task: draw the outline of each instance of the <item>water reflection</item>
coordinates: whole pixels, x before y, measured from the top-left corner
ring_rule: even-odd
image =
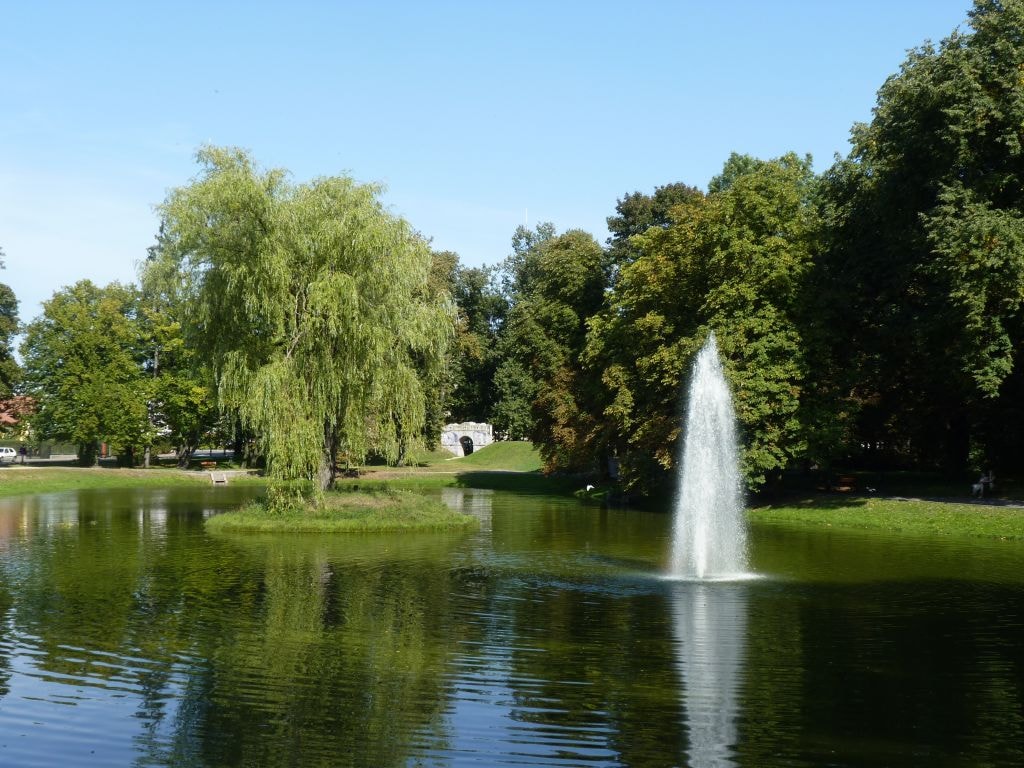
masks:
[[[229,489],[187,490],[171,493],[77,493],[0,503],[0,766],[26,765],[491,765],[689,766],[693,768],[883,766],[920,762],[947,765],[1024,765],[1024,605],[1020,575],[991,581],[1024,561],[1024,546],[1007,543],[996,549],[948,543],[917,544],[820,533],[755,537],[755,552],[774,578],[738,583],[671,583],[649,577],[665,552],[668,517],[597,509],[562,500],[455,489],[445,500],[481,517],[485,531],[393,536],[209,536],[201,526],[205,514],[240,500]],[[947,575],[986,572],[986,581]],[[898,553],[907,562],[885,566]]]
[[[747,588],[741,584],[686,582],[673,583],[670,598],[677,655],[676,662],[683,684],[683,700],[688,733],[688,764],[694,768],[734,768],[737,764],[734,759],[738,722],[741,717],[741,696],[744,679],[747,621]]]
[[[443,488],[441,492],[441,501],[455,511],[474,516],[480,520],[480,531],[489,534],[492,528],[493,500],[494,496],[494,490],[458,488]]]

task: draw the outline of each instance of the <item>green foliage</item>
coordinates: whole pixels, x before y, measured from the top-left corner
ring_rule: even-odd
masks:
[[[529,292],[536,268],[536,255],[540,247],[555,235],[555,226],[549,222],[541,222],[532,231],[521,225],[515,230],[512,239],[513,252],[501,266],[500,279],[505,306],[494,349],[495,369],[493,380],[493,393],[494,401],[491,411],[491,419],[498,433],[511,440],[526,439],[532,432],[531,406],[538,389],[538,383],[531,366],[530,354],[522,345],[531,338],[535,325],[527,312],[517,308],[517,304]]]
[[[150,256],[141,269],[142,294],[141,299],[143,328],[146,334],[145,346],[149,353],[145,363],[145,375],[153,380],[149,414],[155,429],[177,449],[180,467],[187,467],[192,453],[218,425],[220,418],[212,369],[186,342],[182,330],[182,319],[185,308],[181,297],[177,271],[160,255],[164,240],[162,235],[156,246],[150,249]]]
[[[696,188],[680,183],[673,183],[655,188],[651,196],[640,192],[628,194],[616,203],[616,215],[607,218],[607,226],[611,235],[607,241],[609,248],[609,256],[613,264],[620,265],[633,259],[637,254],[635,247],[631,245],[630,240],[633,236],[642,234],[652,227],[664,228],[670,225],[672,209],[701,194]]]
[[[497,432],[510,440],[523,440],[532,433],[531,404],[537,392],[537,383],[532,374],[524,364],[517,359],[509,358],[501,361],[495,373],[493,381],[495,401],[492,411],[492,421]],[[499,355],[510,353],[506,349],[499,349]],[[507,348],[508,344],[502,344]]]
[[[14,336],[18,331],[18,301],[12,289],[7,284],[0,284],[0,400],[10,398],[20,380],[20,369],[13,355]],[[4,252],[0,247],[0,269],[4,266],[3,258]]]
[[[911,51],[899,73],[882,85],[872,123],[855,127],[853,153],[828,173],[824,193],[827,244],[820,267],[823,323],[834,329],[833,347],[849,359],[825,363],[843,377],[835,391],[859,420],[857,443],[885,445],[922,464],[964,469],[971,442],[1007,446],[1007,431],[1020,435],[1024,425],[1010,401],[1017,388],[1011,381],[1024,339],[1021,312],[1024,266],[1020,249],[1024,234],[1024,157],[1020,128],[1024,121],[1024,101],[1020,97],[1024,67],[1024,4],[1018,1],[977,0],[969,16],[970,32],[953,34],[937,48],[929,45]],[[1005,418],[993,420],[993,410],[1002,410]]]
[[[450,417],[453,421],[486,421],[492,418],[496,400],[501,397],[496,390],[496,374],[500,361],[496,348],[498,334],[508,310],[508,302],[496,280],[494,268],[456,267],[453,285],[453,297],[458,308],[459,326],[452,354],[452,395],[448,402]]]
[[[340,452],[359,458],[372,450],[394,462],[421,431],[426,417],[423,373],[442,366],[454,327],[451,302],[426,290],[431,268],[430,248],[404,221],[389,214],[378,200],[380,187],[357,184],[348,177],[325,177],[300,185],[289,184],[284,170],[260,171],[241,150],[209,147],[198,153],[203,172],[191,185],[172,191],[161,208],[165,239],[160,256],[177,272],[182,288],[185,338],[214,367],[221,404],[258,435],[271,474],[280,480],[317,478],[323,488],[333,482],[335,455]]]
[[[513,438],[528,435],[539,447],[548,469],[591,469],[596,462],[595,439],[600,430],[598,414],[594,409],[601,395],[598,374],[579,366],[586,336],[586,320],[601,308],[610,272],[607,255],[590,235],[577,229],[555,236],[553,227],[541,224],[535,237],[527,237],[525,230],[517,232],[515,257],[507,265],[512,271],[506,282],[516,288],[498,346],[502,361],[494,380],[500,396],[495,412],[495,426]]]
[[[79,458],[86,464],[94,462],[99,442],[107,442],[130,460],[136,450],[149,442],[152,433],[147,412],[150,384],[142,375],[142,361],[146,358],[145,339],[139,321],[138,293],[133,287],[113,283],[102,289],[86,280],[55,293],[44,305],[43,316],[28,325],[21,349],[25,373],[24,391],[36,401],[36,412],[30,421],[38,438],[70,442],[79,446]]]
[[[733,177],[708,196],[692,196],[672,211],[673,223],[668,228],[652,228],[632,241],[639,255],[621,270],[607,311],[592,319],[584,363],[603,372],[603,380],[611,396],[604,413],[613,421],[616,445],[627,484],[649,488],[673,466],[679,434],[679,401],[689,364],[711,329],[717,333],[728,377],[733,388],[744,441],[743,466],[748,483],[755,488],[804,450],[799,408],[806,365],[798,317],[803,279],[812,260],[818,220],[810,199],[814,182],[809,160],[789,155],[773,161],[732,158],[725,171]]]

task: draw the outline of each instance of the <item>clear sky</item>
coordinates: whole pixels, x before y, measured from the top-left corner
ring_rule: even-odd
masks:
[[[768,158],[790,151],[813,154],[817,170],[828,168],[835,153],[846,154],[851,124],[870,119],[877,89],[905,58],[905,52],[929,39],[937,42],[965,22],[971,0],[764,0],[645,2],[289,2],[63,2],[0,0],[0,241],[7,267],[0,275],[22,301],[22,320],[31,320],[56,289],[87,277],[99,283],[131,280],[159,225],[152,207],[195,175],[194,151],[204,143],[244,146],[262,165],[288,168],[296,180],[345,172],[362,181],[384,182],[388,205],[441,248],[457,251],[465,265],[492,264],[507,256],[516,225],[549,220],[560,230],[582,228],[605,241],[605,220],[623,194],[677,181],[704,187],[733,150]]]

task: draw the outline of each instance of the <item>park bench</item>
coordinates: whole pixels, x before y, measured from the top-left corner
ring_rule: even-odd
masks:
[[[200,466],[205,470],[212,470],[217,468],[217,461],[201,461]]]

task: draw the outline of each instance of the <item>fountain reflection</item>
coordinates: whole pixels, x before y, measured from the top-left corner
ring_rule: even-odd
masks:
[[[737,765],[734,758],[738,735],[737,723],[741,715],[741,697],[745,674],[745,664],[748,592],[745,586],[737,583],[718,583],[681,582],[672,585],[670,598],[676,647],[676,662],[682,681],[682,700],[688,732],[687,764],[693,768],[730,768]]]

